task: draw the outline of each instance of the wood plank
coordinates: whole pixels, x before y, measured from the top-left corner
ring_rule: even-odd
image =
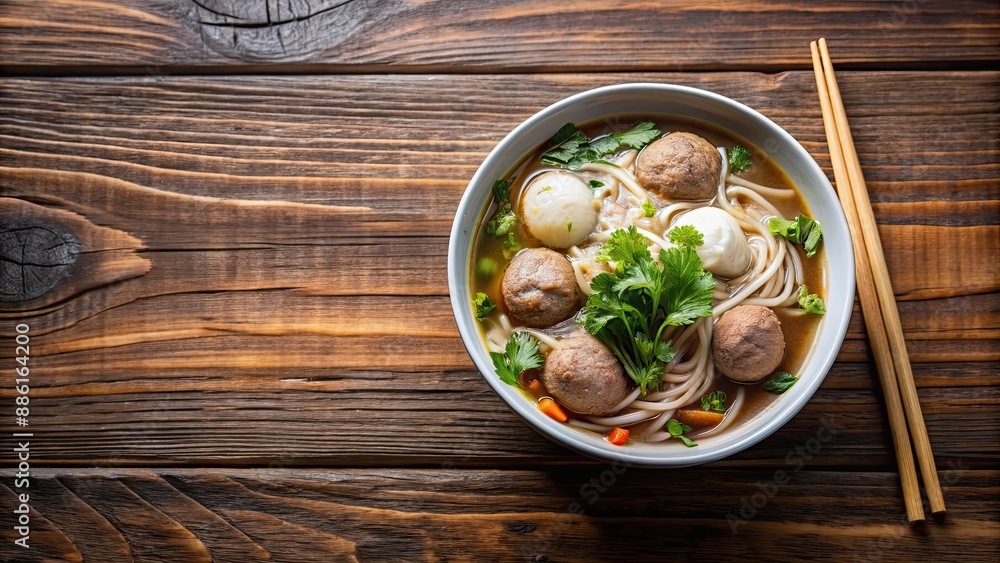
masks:
[[[246,367],[235,361],[233,366],[212,365],[198,370],[173,369],[155,364],[143,369],[121,369],[113,363],[100,370],[77,368],[79,383],[53,389],[41,385],[32,402],[33,458],[41,463],[73,466],[254,465],[277,463],[283,466],[437,466],[449,462],[458,465],[511,467],[520,464],[587,463],[583,458],[558,447],[531,431],[496,397],[476,371],[410,371],[404,366],[385,372],[373,366],[324,370]],[[875,389],[844,389],[831,385],[821,389],[802,412],[766,441],[719,464],[729,466],[779,466],[789,448],[806,443],[823,425],[836,425],[838,434],[815,461],[818,467],[893,467],[884,408]],[[1000,462],[1000,445],[988,437],[1000,424],[1000,391],[995,372],[968,364],[989,386],[953,386],[920,389],[925,418],[939,463],[960,458],[976,467],[996,467]],[[44,365],[32,372],[43,381],[56,379]]]
[[[983,502],[1000,494],[1000,471],[973,470],[958,462],[941,473],[949,509],[946,519],[911,528],[902,521],[902,501],[895,473],[814,471],[795,462],[780,471],[678,469],[663,480],[662,472],[612,465],[561,468],[557,473],[548,471],[358,469],[354,470],[120,470],[113,472],[35,470],[40,491],[34,496],[32,518],[44,518],[78,546],[91,546],[96,533],[73,522],[74,511],[59,507],[47,491],[61,486],[89,504],[74,510],[103,512],[138,555],[151,545],[130,536],[130,529],[142,528],[147,521],[162,520],[170,524],[149,530],[156,533],[157,559],[194,561],[227,560],[241,549],[281,560],[438,560],[460,556],[473,560],[604,561],[617,559],[624,544],[651,560],[683,559],[687,554],[710,552],[720,559],[737,559],[749,553],[762,560],[941,559],[960,553],[991,560],[997,557],[1000,513],[995,503]],[[108,515],[107,499],[124,494],[135,502],[131,521]],[[3,528],[0,555],[5,561],[19,555],[9,540],[13,530]],[[205,548],[200,558],[188,550],[192,536]],[[91,547],[79,549],[85,561],[96,557]]]
[[[451,0],[385,3],[374,0],[293,2],[222,0],[143,2],[139,0],[111,1],[54,0],[41,6],[31,0],[4,0],[0,20],[0,44],[6,71],[15,73],[107,67],[108,71],[157,74],[191,71],[232,70],[235,64],[257,71],[280,67],[296,71],[339,70],[470,70],[480,72],[519,70],[671,70],[808,68],[808,41],[826,35],[839,65],[950,66],[965,63],[995,63],[1000,57],[1000,10],[989,0],[852,2],[836,0],[800,4],[762,0],[705,2],[631,3],[621,0],[575,0],[569,5],[513,0],[468,3]]]
[[[0,80],[0,193],[27,219],[72,231],[113,233],[128,244],[87,247],[121,250],[149,264],[146,273],[103,284],[92,269],[76,267],[64,291],[21,302],[0,302],[0,335],[9,336],[15,319],[31,325],[34,383],[32,421],[44,435],[36,454],[48,463],[113,465],[214,463],[237,464],[390,464],[437,465],[457,456],[464,464],[568,463],[578,459],[527,430],[495,397],[472,367],[452,320],[445,276],[446,236],[466,181],[495,142],[528,115],[562,96],[600,84],[636,81],[678,82],[716,90],[759,109],[795,135],[823,166],[829,165],[810,72],[775,74],[734,73],[466,76],[297,77],[10,79]],[[996,257],[1000,241],[995,201],[1000,200],[1000,141],[992,134],[1000,123],[1000,74],[993,72],[846,72],[840,78],[879,213],[907,336],[939,461],[960,457],[979,467],[993,467],[999,458],[995,440],[969,440],[997,429],[996,362],[1000,360]],[[844,440],[831,447],[823,466],[893,467],[859,318],[855,318],[828,385],[790,426],[728,464],[774,466],[790,446],[807,441],[823,416],[846,414]],[[502,88],[508,97],[501,105],[493,93]],[[420,430],[400,438],[398,428]]]

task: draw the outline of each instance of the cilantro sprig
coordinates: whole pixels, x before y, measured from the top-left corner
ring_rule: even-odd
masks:
[[[541,163],[575,169],[589,162],[598,161],[603,156],[625,147],[640,149],[658,137],[660,133],[653,122],[640,122],[630,130],[623,133],[617,133],[591,140],[572,123],[567,123],[550,139],[549,148],[540,158]]]
[[[486,319],[490,313],[494,310],[496,306],[485,293],[477,292],[473,302],[475,309],[475,316],[478,321],[482,321]]]
[[[822,240],[822,229],[820,224],[807,216],[801,214],[791,221],[776,217],[771,218],[768,224],[769,231],[773,234],[782,236],[794,243],[802,244],[808,257],[815,255]]]
[[[498,206],[496,213],[486,224],[486,233],[503,238],[503,245],[505,249],[505,254],[515,252],[520,249],[520,245],[515,234],[514,229],[517,219],[509,199],[509,191],[512,181],[505,179],[499,179],[492,185],[492,192]]]
[[[672,229],[667,233],[667,237],[670,242],[678,246],[683,246],[692,248],[696,248],[704,244],[703,235],[693,225],[678,225]]]
[[[538,341],[528,333],[521,331],[514,333],[507,343],[505,349],[505,353],[489,352],[497,373],[501,380],[510,385],[518,386],[518,377],[524,370],[540,367],[544,360],[538,349]]]
[[[666,327],[692,324],[697,318],[712,315],[711,303],[714,291],[714,282],[711,274],[702,269],[700,258],[691,247],[677,247],[660,251],[657,262],[649,251],[647,239],[631,227],[613,232],[598,254],[595,260],[616,263],[615,273],[600,273],[591,282],[592,293],[578,316],[578,322],[607,346],[623,364],[626,372],[644,394],[660,387],[665,366],[677,352],[661,337]]]
[[[692,428],[685,424],[681,423],[675,419],[669,419],[665,427],[666,431],[674,438],[681,440],[684,445],[688,447],[694,447],[699,445],[682,434],[692,430]]]
[[[727,397],[725,392],[718,390],[714,390],[708,395],[702,396],[700,401],[701,409],[704,411],[712,411],[724,413],[726,409],[724,403]]]
[[[741,146],[733,146],[728,152],[728,160],[730,172],[739,173],[746,171],[752,163],[750,151]]]

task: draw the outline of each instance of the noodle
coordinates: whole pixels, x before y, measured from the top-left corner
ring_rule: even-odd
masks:
[[[633,439],[649,442],[661,442],[674,438],[664,427],[678,409],[693,404],[715,387],[723,375],[717,373],[712,352],[712,337],[716,319],[739,305],[756,305],[782,310],[783,314],[798,315],[804,312],[795,306],[798,288],[804,285],[806,276],[803,260],[791,242],[770,232],[768,225],[770,218],[783,216],[770,198],[795,198],[795,189],[764,186],[731,173],[726,148],[718,147],[722,163],[714,199],[698,201],[672,201],[653,198],[638,182],[634,173],[639,151],[627,150],[614,157],[613,164],[585,163],[578,169],[589,173],[583,179],[598,177],[603,185],[591,179],[595,206],[601,209],[595,230],[582,242],[566,250],[577,286],[584,297],[594,294],[589,279],[617,264],[595,262],[595,248],[609,240],[613,231],[630,226],[649,241],[650,246],[668,249],[675,246],[666,240],[666,234],[682,213],[708,206],[724,211],[746,235],[750,261],[745,270],[729,278],[716,277],[711,316],[699,318],[689,325],[667,327],[662,336],[676,352],[664,366],[658,385],[642,396],[638,386],[614,407],[610,416],[573,414],[566,424],[586,430],[604,433],[618,427],[629,427]],[[570,332],[565,323],[545,330],[514,327],[505,314],[482,321],[489,351],[503,353],[503,345],[515,331],[527,332],[552,351],[560,347],[560,339]],[[737,423],[752,401],[745,386],[738,385],[721,421],[714,427],[694,430],[687,435],[692,438],[706,438],[720,434]],[[664,206],[648,217],[644,206],[652,202]]]
[[[753,234],[748,240],[751,253],[751,264],[747,271],[729,282],[717,282],[712,316],[716,317],[740,304],[756,304],[770,307],[783,306],[794,300],[794,289],[804,276],[801,260],[786,240],[777,240],[766,227],[766,219],[781,215],[762,195],[782,197],[795,194],[794,190],[768,188],[729,174],[725,150],[720,149],[724,164],[715,203],[731,215],[744,230]],[[690,404],[709,391],[715,383],[715,370],[711,354],[712,320],[703,318],[685,327],[676,327],[665,335],[665,339],[675,338],[672,345],[678,352],[665,367],[662,378],[663,390],[649,392],[641,398],[637,388],[615,408],[616,415],[604,417],[586,416],[569,423],[582,428],[603,432],[618,426],[633,426],[635,437],[651,442],[668,440],[672,435],[662,430],[662,421],[671,417],[677,408]],[[631,207],[627,216],[628,222],[654,245],[664,249],[673,246],[655,232],[670,224],[677,213],[701,206],[691,202],[673,203],[661,209],[648,219],[630,195]],[[598,164],[585,164],[581,169],[609,174],[635,196],[648,197],[628,169]],[[739,387],[722,423],[711,429],[695,432],[692,436],[708,437],[724,431],[738,418],[745,400],[745,389]],[[606,240],[615,227],[602,218],[599,232],[590,241]],[[592,293],[584,278],[580,263],[574,259],[573,264],[578,283],[586,295]],[[738,198],[744,198],[751,207],[743,208]],[[577,250],[573,256],[583,254]]]

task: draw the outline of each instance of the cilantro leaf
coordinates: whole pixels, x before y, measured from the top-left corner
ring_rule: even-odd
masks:
[[[575,169],[587,163],[599,161],[602,156],[616,151],[623,146],[639,150],[661,134],[652,122],[641,122],[630,130],[623,133],[617,133],[591,140],[572,123],[566,123],[550,140],[549,147],[542,155],[540,159],[542,163]]]
[[[650,122],[640,122],[630,130],[623,133],[612,135],[620,146],[626,146],[633,149],[639,150],[654,140],[660,135],[660,131],[656,129],[654,123]]]
[[[664,307],[669,312],[663,322],[673,326],[690,324],[699,317],[712,316],[711,303],[714,295],[715,283],[712,274],[702,269],[700,259],[694,249],[687,247],[679,247],[660,251],[660,259],[665,272],[669,272],[662,290]]]
[[[640,388],[642,394],[660,387],[666,363],[672,360],[677,351],[660,337],[669,325],[691,324],[697,317],[712,315],[711,304],[714,292],[714,282],[711,274],[702,269],[699,257],[691,248],[673,248],[659,253],[659,261],[655,260],[648,249],[649,241],[633,226],[613,232],[598,254],[597,261],[616,262],[615,272],[598,274],[591,282],[592,292],[578,317],[578,322],[607,346],[622,363],[629,376]]]
[[[639,234],[634,226],[629,226],[628,229],[619,229],[612,232],[609,239],[599,250],[595,259],[598,262],[637,262],[643,259],[651,259],[651,255],[648,249],[649,241],[643,235]]]
[[[675,419],[670,419],[665,426],[665,430],[669,433],[671,437],[680,439],[685,446],[690,447],[695,447],[697,444],[682,434],[691,431],[691,427],[685,424],[681,423]]]
[[[826,311],[824,301],[816,294],[809,294],[808,289],[806,285],[801,285],[799,289],[797,300],[801,308],[810,313],[823,315]]]
[[[491,359],[501,380],[510,385],[518,385],[518,377],[524,370],[540,367],[543,362],[543,358],[538,349],[538,343],[536,339],[526,332],[520,331],[514,333],[507,343],[503,354],[490,352]]]
[[[616,151],[621,144],[618,140],[615,135],[611,134],[597,139],[591,140],[588,144],[587,148],[594,153],[596,158]]]
[[[475,315],[477,320],[481,321],[485,320],[490,313],[494,310],[496,306],[485,293],[477,292],[473,302],[476,311]]]
[[[781,394],[786,391],[798,381],[796,377],[785,371],[778,371],[771,375],[765,382],[763,386],[763,390],[776,394]]]
[[[509,200],[509,189],[512,181],[504,179],[498,179],[492,187],[492,191],[494,198],[497,202],[498,208],[494,216],[486,224],[486,233],[502,237],[513,233],[513,229],[516,222],[516,216],[513,211],[512,206]]]
[[[552,165],[567,165],[577,152],[579,152],[581,145],[586,145],[588,139],[584,133],[576,128],[575,124],[571,123],[567,123],[554,135],[549,144],[550,148],[541,156],[541,162]]]
[[[726,409],[724,405],[726,398],[726,393],[720,390],[716,390],[707,395],[701,397],[701,409],[704,411],[712,411],[724,413]]]
[[[589,182],[589,186],[593,189],[597,189],[605,186],[606,185],[602,182],[597,180],[590,180]]]
[[[738,173],[746,171],[750,166],[752,162],[751,158],[751,154],[748,150],[741,146],[733,146],[728,152],[728,159],[730,171],[733,172]]]
[[[679,225],[671,229],[667,234],[668,240],[675,245],[693,248],[696,248],[704,244],[703,235],[693,225]]]
[[[779,235],[794,243],[802,244],[806,252],[806,257],[812,257],[817,251],[822,238],[822,229],[820,224],[807,216],[800,214],[792,222],[775,216],[769,220],[768,227],[770,232],[775,235]]]
[[[650,200],[646,199],[642,204],[642,208],[644,211],[645,217],[652,217],[656,212],[656,208]]]

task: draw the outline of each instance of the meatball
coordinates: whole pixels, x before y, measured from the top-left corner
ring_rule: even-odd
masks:
[[[779,320],[773,311],[767,307],[751,305],[741,305],[725,313],[715,324],[712,343],[714,360],[717,368],[730,379],[739,383],[757,383],[770,375],[779,365],[783,357],[785,344]]]
[[[676,132],[655,141],[645,148],[639,156],[636,165],[636,178],[642,187],[670,200],[704,200],[712,198],[716,193],[720,179],[722,161],[720,153],[713,145],[701,137],[692,133]]]
[[[563,255],[548,249],[527,249],[517,254],[511,262],[504,273],[501,285],[501,292],[511,318],[524,325],[531,327],[546,327],[551,326],[572,316],[579,309],[579,297],[574,270],[570,263]]]
[[[622,402],[630,392],[629,381],[622,366],[610,350],[594,336],[582,331],[560,341],[560,345],[548,355],[540,377],[541,381],[556,400],[570,410],[582,414],[602,416],[613,414],[615,406]]]

